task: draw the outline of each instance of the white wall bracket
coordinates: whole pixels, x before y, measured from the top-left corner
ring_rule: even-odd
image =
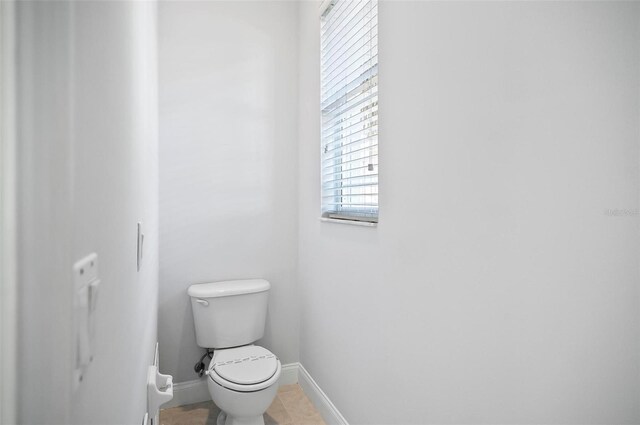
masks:
[[[140,271],[142,263],[144,244],[144,234],[142,230],[142,223],[138,221],[137,226],[137,271]]]
[[[173,379],[171,375],[164,375],[159,373],[158,348],[158,344],[156,344],[156,351],[153,365],[149,366],[148,372],[147,393],[147,408],[149,416],[151,419],[151,425],[159,425],[159,409],[161,405],[170,401],[173,397]]]
[[[73,266],[74,284],[74,343],[75,363],[72,380],[74,390],[78,388],[83,380],[85,372],[89,365],[93,360],[93,345],[95,322],[94,314],[96,307],[98,290],[100,283],[98,276],[98,257],[96,253],[92,253],[78,261]]]

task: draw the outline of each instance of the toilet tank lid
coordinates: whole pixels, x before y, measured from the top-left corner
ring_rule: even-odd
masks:
[[[245,280],[234,280],[195,284],[191,285],[188,289],[188,295],[192,297],[207,298],[221,297],[245,294],[255,293],[267,291],[270,289],[270,284],[267,280],[261,279],[249,279]]]

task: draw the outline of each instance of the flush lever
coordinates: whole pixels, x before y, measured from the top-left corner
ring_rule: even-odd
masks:
[[[201,299],[196,299],[196,303],[197,302],[203,305],[204,306],[208,306],[209,304],[209,302],[205,300]]]

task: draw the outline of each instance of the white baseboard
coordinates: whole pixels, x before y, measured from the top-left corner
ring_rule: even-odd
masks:
[[[211,400],[211,397],[209,393],[205,376],[196,380],[174,383],[173,390],[173,399],[161,406],[161,409],[165,409],[180,406],[202,402]]]
[[[173,389],[173,399],[161,407],[164,409],[212,400],[207,387],[206,376],[198,379],[189,381],[175,383]],[[293,384],[298,383],[298,377],[299,363],[283,364],[281,375],[279,382],[279,386]]]
[[[298,377],[298,382],[304,392],[309,398],[323,418],[327,425],[349,425],[346,420],[331,401],[301,364],[299,364]]]
[[[298,383],[299,379],[299,369],[300,363],[289,363],[291,364],[286,364],[282,366],[282,370],[281,375],[279,382],[279,386],[288,385]]]

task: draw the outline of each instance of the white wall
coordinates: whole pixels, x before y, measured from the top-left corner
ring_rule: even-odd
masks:
[[[113,423],[140,423],[146,410],[146,367],[152,362],[157,330],[157,107],[155,61],[155,3],[147,2],[23,2],[19,3],[19,100],[20,256],[19,273],[21,301],[19,375],[20,423]],[[74,359],[72,327],[72,263],[91,252],[98,253],[101,283],[96,312],[96,336],[93,362],[84,376],[80,389],[74,393],[71,387],[71,370]],[[142,271],[136,272],[136,222],[145,222],[145,251]]]
[[[639,188],[640,80],[640,5],[631,3],[563,2],[384,2],[380,4],[380,225],[375,229],[319,222],[318,8],[316,1],[300,7],[299,195],[301,314],[300,360],[351,424],[430,423],[640,423],[640,294],[638,216],[606,217],[605,209],[637,209]]]
[[[186,292],[189,284],[220,280],[260,277],[268,279],[272,285],[266,334],[260,343],[272,350],[283,363],[298,361],[298,324],[296,278],[297,248],[297,4],[293,2],[161,2],[159,7],[160,145],[160,286],[159,331],[161,368],[178,382],[197,379],[192,367],[204,351],[196,345],[190,302]]]
[[[0,423],[9,424],[17,422],[17,399],[16,394],[18,329],[17,328],[17,292],[18,288],[16,275],[17,269],[17,215],[16,152],[17,148],[16,133],[17,124],[16,119],[16,68],[17,52],[15,0],[0,2]]]
[[[70,418],[72,350],[72,283],[71,268],[73,261],[72,199],[73,195],[72,169],[73,147],[71,121],[72,110],[69,74],[71,70],[71,6],[67,3],[18,2],[17,6],[18,74],[17,148],[18,172],[18,307],[19,311],[18,324],[19,345],[18,354],[18,419],[20,423],[68,423]]]

